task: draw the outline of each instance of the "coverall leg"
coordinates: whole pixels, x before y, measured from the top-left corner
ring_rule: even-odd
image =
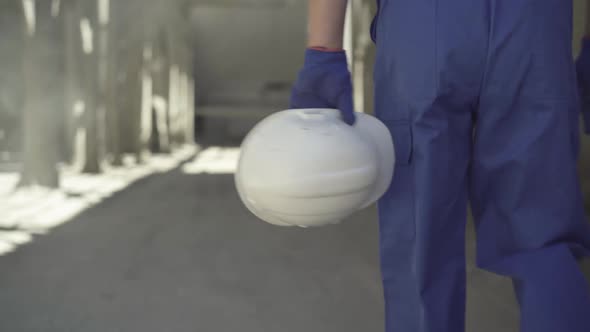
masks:
[[[577,145],[577,100],[571,50],[571,0],[381,0],[374,30],[377,46],[375,74],[375,106],[377,115],[390,129],[396,145],[396,168],[391,187],[379,203],[381,263],[386,304],[386,331],[391,332],[464,332],[466,279],[465,266],[465,225],[467,201],[471,199],[478,235],[478,263],[481,267],[513,278],[521,307],[523,332],[590,332],[590,296],[575,258],[589,252],[590,232],[585,219],[576,171]]]

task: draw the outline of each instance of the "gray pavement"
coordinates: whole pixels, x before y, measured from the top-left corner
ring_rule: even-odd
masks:
[[[230,331],[253,332],[382,332],[383,312],[377,253],[377,230],[374,210],[364,211],[342,225],[310,230],[276,228],[258,221],[242,207],[235,192],[231,175],[188,175],[176,170],[166,174],[153,176],[141,181],[46,235],[37,237],[35,241],[0,259],[0,332],[136,332],[223,332]],[[518,314],[508,280],[479,271],[469,264],[468,332],[517,332]],[[474,241],[470,238],[468,247],[472,249]]]

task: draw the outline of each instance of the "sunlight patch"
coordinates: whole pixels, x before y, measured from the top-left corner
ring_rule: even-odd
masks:
[[[193,161],[184,165],[182,169],[185,174],[232,174],[236,172],[240,152],[240,148],[210,147],[199,153]]]

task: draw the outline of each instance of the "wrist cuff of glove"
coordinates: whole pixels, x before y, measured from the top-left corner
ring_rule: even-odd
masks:
[[[309,49],[324,52],[340,52],[345,51],[341,48],[329,48],[321,46],[312,46],[307,48]]]
[[[305,54],[305,65],[318,64],[336,63],[341,62],[346,63],[347,61],[346,54],[344,50],[337,50],[327,51],[319,50],[315,48],[307,48]]]

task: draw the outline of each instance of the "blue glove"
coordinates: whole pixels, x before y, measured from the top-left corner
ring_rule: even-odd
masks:
[[[331,108],[338,109],[341,113],[342,120],[349,125],[353,125],[355,121],[355,117],[353,109],[352,88],[351,77],[348,67],[345,51],[325,51],[311,48],[306,50],[304,64],[293,87],[290,102],[290,107],[295,109],[304,108]]]
[[[582,49],[576,61],[576,69],[581,102],[581,109],[583,113],[585,132],[586,134],[590,134],[590,38],[585,38],[582,43]]]

